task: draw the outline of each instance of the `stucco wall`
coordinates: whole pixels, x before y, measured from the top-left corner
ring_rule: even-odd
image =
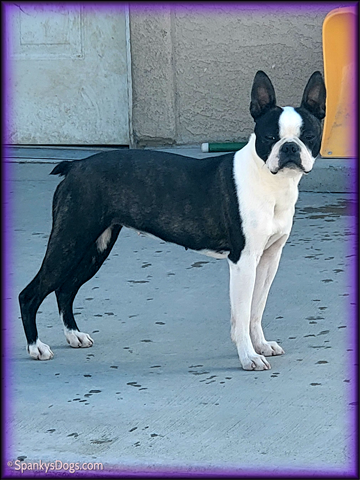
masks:
[[[241,141],[247,139],[253,128],[253,121],[249,113],[250,91],[253,78],[257,70],[264,70],[274,82],[279,105],[299,104],[305,84],[313,71],[318,70],[323,71],[322,46],[322,23],[327,13],[335,7],[345,5],[323,2],[314,4],[285,2],[267,8],[239,2],[222,7],[221,5],[204,8],[188,5],[139,8],[130,7],[130,31],[133,90],[133,132],[135,145],[192,144],[208,141]]]

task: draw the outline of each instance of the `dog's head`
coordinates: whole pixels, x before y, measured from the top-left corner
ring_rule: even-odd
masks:
[[[285,174],[295,171],[303,173],[307,173],[311,171],[316,157],[320,150],[322,135],[322,120],[325,116],[326,89],[322,75],[317,71],[312,74],[305,88],[300,107],[296,108],[290,107],[277,107],[274,88],[268,76],[263,71],[258,71],[255,76],[251,94],[250,112],[256,123],[255,128],[255,147],[257,155],[263,160],[271,173],[276,174],[281,171]]]

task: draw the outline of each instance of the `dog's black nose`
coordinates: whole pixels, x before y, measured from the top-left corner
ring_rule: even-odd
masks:
[[[296,155],[300,152],[300,148],[298,144],[294,142],[287,142],[283,144],[280,149],[280,153],[282,153],[285,155]]]
[[[301,158],[300,156],[301,150],[298,144],[294,142],[286,142],[280,147],[279,156],[279,170],[285,167],[290,168],[298,168],[302,169],[301,162]]]

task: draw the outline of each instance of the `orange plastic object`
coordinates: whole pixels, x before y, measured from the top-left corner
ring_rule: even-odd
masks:
[[[323,25],[323,40],[324,72],[327,94],[326,113],[321,150],[321,156],[331,158],[352,157],[356,155],[355,129],[356,115],[355,64],[356,32],[357,16],[356,7],[345,7],[332,10],[325,18]]]

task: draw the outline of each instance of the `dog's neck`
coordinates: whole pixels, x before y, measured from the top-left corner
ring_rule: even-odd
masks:
[[[302,176],[301,172],[283,172],[279,172],[276,176],[271,173],[263,160],[256,154],[255,143],[256,135],[252,134],[247,145],[236,153],[234,159],[234,179],[238,190],[238,194],[245,198],[263,198],[262,204],[263,208],[271,208],[276,205],[281,205],[285,208],[293,208],[298,198],[298,184]],[[250,210],[252,205],[249,205]]]

